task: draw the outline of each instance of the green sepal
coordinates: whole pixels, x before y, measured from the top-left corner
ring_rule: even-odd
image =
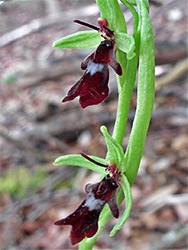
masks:
[[[122,228],[129,216],[132,206],[132,196],[130,184],[126,176],[126,175],[123,174],[121,180],[121,187],[123,191],[125,198],[126,202],[126,206],[125,210],[123,214],[116,225],[115,225],[110,233],[110,237],[114,236],[117,232],[119,230]]]
[[[119,143],[109,135],[109,134],[106,127],[102,125],[100,129],[102,133],[105,138],[106,143],[108,151],[108,159],[106,160],[111,160],[118,164],[120,164],[124,156],[124,152],[123,149]]]
[[[83,49],[81,48],[89,49],[93,49],[97,48],[97,47],[103,39],[98,33],[97,31],[93,30],[89,31],[83,31],[77,32],[62,38],[54,42],[53,47],[56,48],[64,49],[69,48],[69,49],[72,48]]]
[[[106,173],[105,168],[103,167],[98,166],[95,164],[89,161],[82,156],[81,155],[73,154],[69,154],[71,155],[66,155],[59,157],[54,161],[53,165],[57,166],[66,165],[70,165],[83,167],[91,170],[97,172],[104,174]],[[107,162],[106,160],[99,157],[93,156],[88,156],[94,160],[103,164],[107,164]]]
[[[136,55],[135,50],[135,42],[133,36],[130,35],[126,33],[120,32],[115,32],[115,38],[117,45],[117,46],[119,49],[127,54],[127,59],[130,60]]]

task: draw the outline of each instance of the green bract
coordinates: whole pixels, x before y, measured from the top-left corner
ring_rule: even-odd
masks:
[[[107,159],[110,160],[114,161],[114,164],[115,162],[118,166],[120,164],[124,156],[124,152],[123,149],[119,143],[109,135],[109,134],[106,127],[105,126],[101,126],[101,131],[105,138],[108,151],[108,155]]]
[[[77,32],[62,38],[54,42],[53,47],[56,48],[64,49],[69,48],[74,48],[83,49],[81,48],[89,49],[93,49],[97,48],[97,47],[103,39],[98,33],[97,31],[92,30],[90,31],[83,31]]]
[[[103,39],[96,31],[80,31],[62,38],[54,42],[53,47],[56,48],[64,49],[69,48],[76,48],[80,49],[82,48],[89,49],[93,49],[97,48],[97,47]],[[134,38],[126,33],[120,32],[115,32],[115,36],[118,49],[119,49],[127,54],[127,59],[132,59],[135,55],[134,51],[135,49],[135,45]]]
[[[74,154],[70,155],[65,155],[57,158],[53,164],[53,165],[57,166],[64,165],[70,165],[83,167],[91,170],[94,171],[104,174],[106,173],[105,168],[98,166],[95,164],[89,161],[80,155]],[[99,157],[94,156],[90,156],[92,159],[103,164],[107,164],[106,160],[103,159]]]

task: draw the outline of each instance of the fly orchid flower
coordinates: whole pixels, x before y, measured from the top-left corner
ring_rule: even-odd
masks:
[[[86,237],[90,238],[95,235],[98,229],[98,222],[99,216],[102,210],[106,203],[108,204],[112,214],[115,218],[119,218],[119,212],[118,207],[116,203],[116,193],[117,189],[120,185],[120,172],[117,168],[115,164],[109,165],[104,165],[97,162],[92,159],[83,153],[81,153],[82,156],[96,164],[106,168],[106,170],[108,173],[100,182],[93,184],[87,184],[85,188],[86,193],[88,194],[86,198],[76,210],[71,214],[65,218],[55,222],[55,225],[62,226],[67,225],[71,225],[72,227],[70,234],[71,242],[73,245],[78,243]]]
[[[67,95],[62,102],[70,101],[74,99],[78,96],[81,96],[79,101],[82,108],[84,108],[91,105],[95,105],[100,103],[106,99],[108,95],[109,91],[108,85],[109,75],[109,70],[108,65],[110,65],[118,75],[122,75],[122,69],[119,63],[117,62],[115,54],[116,52],[116,48],[114,32],[108,28],[108,23],[106,19],[98,21],[100,28],[84,22],[77,20],[73,21],[79,24],[84,25],[93,29],[97,30],[101,36],[106,39],[100,43],[95,52],[88,56],[81,64],[81,69],[86,71],[81,78],[76,84],[72,86]]]

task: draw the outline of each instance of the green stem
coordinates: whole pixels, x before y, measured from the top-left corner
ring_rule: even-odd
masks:
[[[125,90],[125,79],[126,73],[125,71],[127,63],[127,59],[125,58],[125,54],[118,50],[117,53],[117,59],[120,63],[123,69],[123,74],[120,78],[120,76],[117,77],[118,89],[118,105],[117,110],[116,119],[112,136],[121,146],[123,139],[126,127],[126,121],[128,116],[129,106],[129,100],[130,100],[128,92],[131,92],[131,87],[127,93]]]
[[[138,58],[138,52],[139,48],[137,45],[136,51],[136,55],[133,59],[129,60],[124,68],[125,70],[125,75],[126,77],[124,81],[124,74],[122,77],[118,77],[117,82],[118,82],[118,86],[119,96],[117,112],[115,124],[112,136],[121,146],[123,140],[126,128],[128,117],[130,105],[130,102],[133,90],[136,77],[137,66]],[[118,54],[117,53],[117,58],[119,58]],[[119,60],[122,66],[121,60]]]
[[[121,0],[121,1],[131,12],[133,16],[134,22],[134,28],[133,35],[134,39],[136,37],[139,23],[139,17],[137,12],[133,6],[125,0]]]
[[[135,50],[136,56],[132,59],[127,61],[125,57],[125,54],[120,51],[117,51],[117,58],[121,65],[123,69],[123,76],[119,76],[117,77],[119,96],[117,112],[115,124],[112,136],[121,146],[123,140],[126,128],[128,118],[130,103],[136,77],[137,65],[138,61],[139,45],[139,35],[138,28],[139,18],[137,13],[135,9],[127,1],[123,0],[122,1],[130,10],[133,15],[134,23],[134,27],[133,36],[135,40],[136,49]]]
[[[137,66],[138,62],[139,42],[139,35],[137,31],[138,27],[138,15],[135,9],[131,6],[130,10],[133,14],[134,20],[134,34],[136,49],[135,51],[136,55],[133,59],[127,61],[124,53],[118,50],[117,53],[117,59],[120,63],[124,71],[121,77],[117,77],[119,96],[118,104],[117,113],[114,129],[112,137],[120,144],[122,144],[126,128],[131,97],[133,90],[136,77]],[[79,245],[79,250],[91,250],[98,236],[103,229],[106,224],[111,218],[111,213],[108,207],[109,206],[105,206],[100,216],[99,223],[99,228],[97,232],[93,238],[83,240]],[[124,195],[120,187],[117,198],[117,203],[120,205],[124,198]]]
[[[141,159],[144,151],[144,145],[152,113],[154,101],[155,89],[155,76],[154,71],[155,67],[154,52],[154,45],[152,27],[149,16],[148,10],[146,5],[145,0],[138,0],[138,5],[140,20],[140,45],[139,68],[138,86],[137,95],[137,106],[134,120],[131,132],[130,137],[125,156],[123,162],[124,167],[126,170],[126,174],[131,186],[134,181],[136,177]]]
[[[136,51],[135,49],[136,56],[132,59],[127,61],[124,53],[118,50],[117,53],[117,59],[121,65],[123,70],[123,74],[121,77],[117,77],[119,97],[118,102],[117,114],[114,128],[112,137],[120,144],[122,144],[126,128],[127,121],[128,117],[130,102],[133,90],[136,77],[137,66],[138,62],[139,44],[138,20],[138,15],[136,11],[130,4],[125,1],[122,1],[131,11],[133,15],[134,21],[134,29],[133,36],[135,39]],[[107,205],[106,205],[103,210],[100,216],[99,223],[99,228],[97,232],[93,238],[83,240],[79,245],[79,250],[91,250],[96,241],[98,236],[103,229],[105,225],[111,218],[111,213]],[[121,187],[118,193],[117,200],[118,205],[120,205],[124,198],[124,195]],[[97,3],[104,3],[103,1],[97,0]]]

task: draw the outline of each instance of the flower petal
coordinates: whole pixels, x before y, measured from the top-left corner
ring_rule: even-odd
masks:
[[[91,59],[88,64],[88,66],[84,74],[80,80],[70,89],[67,95],[63,100],[63,102],[65,102],[70,101],[74,99],[78,96],[80,96],[80,105],[84,108],[90,105],[93,105],[98,104],[105,100],[108,95],[109,91],[108,86],[109,74],[109,70],[107,64],[102,64],[94,63]]]
[[[78,243],[84,239],[86,237],[90,238],[91,237],[97,232],[98,228],[98,221],[100,213],[106,203],[101,200],[96,200],[93,195],[88,195],[86,199],[82,203],[74,212],[65,218],[55,222],[54,224],[59,226],[70,225],[72,226],[71,233],[70,232],[71,242],[73,245]]]
[[[91,58],[93,60],[95,52],[93,52],[93,53],[89,55],[89,56],[85,58],[83,62],[81,64],[81,69],[84,70],[86,69]]]
[[[64,102],[65,102],[73,100],[78,96],[79,96],[79,95],[81,88],[82,85],[81,85],[84,79],[83,80],[84,76],[83,76],[76,84],[72,86],[70,90],[68,91],[67,96],[61,101]]]
[[[93,237],[96,233],[98,229],[98,220],[100,212],[99,212],[95,215],[93,212],[91,218],[88,217],[90,216],[85,216],[84,219],[86,220],[83,220],[79,223],[72,227],[70,234],[71,241],[72,245],[76,244],[80,242],[86,237],[91,238],[89,237]],[[91,212],[90,213],[91,215]]]

